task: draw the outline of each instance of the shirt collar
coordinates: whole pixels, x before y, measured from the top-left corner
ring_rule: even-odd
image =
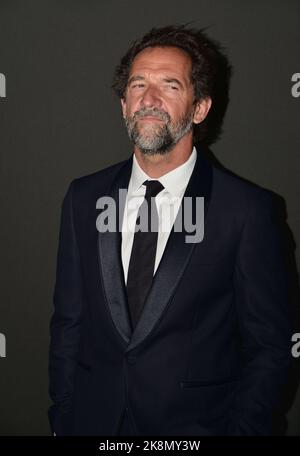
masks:
[[[194,146],[192,152],[187,161],[186,161],[181,165],[160,177],[158,180],[172,196],[180,196],[187,185],[193,170],[196,161],[197,155],[196,149]],[[137,192],[145,180],[153,180],[153,178],[149,177],[142,169],[138,163],[135,154],[133,154],[133,161],[131,179],[131,192]]]

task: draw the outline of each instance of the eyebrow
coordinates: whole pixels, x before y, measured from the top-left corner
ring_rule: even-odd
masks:
[[[138,80],[142,80],[146,79],[142,76],[132,76],[128,81],[128,85],[129,85],[133,82]]]
[[[164,80],[162,81],[169,83],[174,83],[178,84],[181,88],[183,88],[183,84],[177,79],[175,78],[167,77],[162,79]],[[145,80],[145,77],[138,75],[134,76],[132,76],[128,81],[128,87],[132,82],[136,81]]]

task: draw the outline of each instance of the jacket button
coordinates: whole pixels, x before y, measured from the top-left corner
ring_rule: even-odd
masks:
[[[131,364],[135,364],[137,360],[137,357],[134,355],[128,355],[127,358],[128,363]]]

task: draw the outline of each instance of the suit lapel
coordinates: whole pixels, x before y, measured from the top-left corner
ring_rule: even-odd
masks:
[[[185,237],[188,233],[184,229],[180,232],[175,231],[173,226],[161,260],[153,280],[152,286],[144,305],[141,316],[133,333],[132,333],[128,311],[128,305],[121,256],[121,231],[98,233],[99,264],[103,280],[103,284],[107,300],[108,307],[114,324],[122,338],[127,344],[127,351],[132,350],[148,336],[157,324],[172,298],[183,274],[196,244],[185,242]],[[212,183],[212,167],[202,158],[202,153],[198,151],[195,166],[183,197],[204,197],[204,219],[206,218]],[[122,226],[123,208],[119,200],[119,188],[127,189],[132,169],[132,155],[119,172],[107,194],[113,198],[116,203],[117,213],[117,228]]]
[[[132,165],[132,155],[120,170],[110,188],[105,195],[111,197],[116,202],[117,222],[117,228],[116,232],[98,232],[98,247],[100,271],[102,275],[104,288],[109,309],[113,322],[121,337],[128,343],[132,333],[130,321],[127,308],[127,303],[126,288],[121,257],[121,233],[118,229],[120,221],[119,214],[122,221],[123,213],[122,207],[120,211],[119,189],[127,189],[131,175]]]

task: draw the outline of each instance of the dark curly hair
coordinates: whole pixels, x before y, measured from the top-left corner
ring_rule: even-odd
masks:
[[[212,107],[206,119],[201,123],[194,126],[194,142],[199,143],[212,144],[220,135],[223,118],[227,107],[228,101],[229,84],[232,68],[226,56],[221,50],[220,44],[208,37],[202,28],[201,30],[188,28],[184,25],[171,25],[160,28],[153,28],[141,38],[134,41],[129,49],[122,58],[120,63],[115,70],[113,80],[112,87],[119,98],[125,98],[125,94],[132,62],[138,53],[148,47],[166,47],[173,46],[182,49],[190,56],[192,64],[191,81],[194,88],[194,104],[202,99],[210,96],[212,100]]]

